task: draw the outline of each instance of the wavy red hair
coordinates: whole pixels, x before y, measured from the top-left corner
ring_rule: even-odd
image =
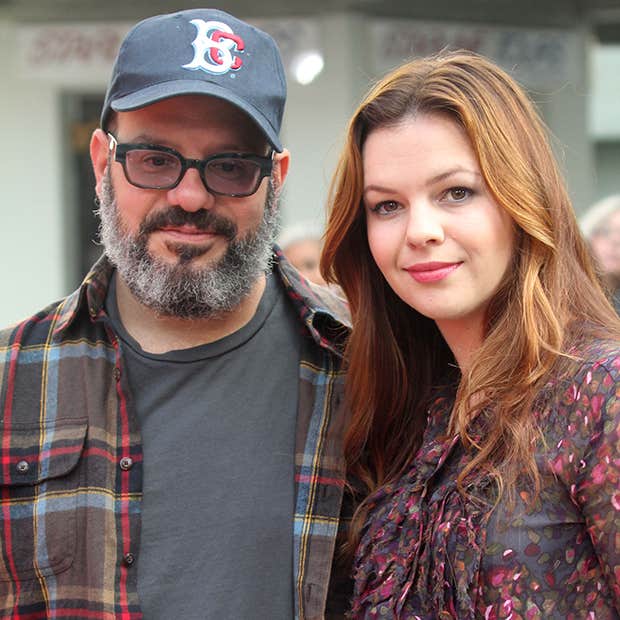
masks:
[[[525,92],[507,73],[480,55],[461,51],[415,60],[389,73],[368,94],[353,115],[330,191],[328,223],[321,265],[324,278],[341,286],[350,302],[354,327],[347,347],[347,397],[353,413],[344,448],[350,470],[363,496],[397,479],[408,465],[420,444],[431,389],[446,378],[459,384],[449,427],[474,454],[469,468],[460,474],[459,485],[470,474],[492,474],[503,491],[522,474],[538,488],[539,478],[531,448],[537,433],[531,414],[532,402],[552,373],[560,373],[571,345],[588,336],[620,335],[620,323],[602,288],[582,236],[543,123]],[[379,127],[394,126],[413,116],[440,113],[447,116],[464,129],[476,154],[484,180],[495,201],[511,216],[518,233],[514,264],[488,308],[484,342],[466,375],[460,376],[453,357],[434,322],[417,313],[395,295],[375,265],[368,246],[362,197],[363,183],[362,150],[367,135]],[[492,432],[477,443],[468,433],[471,419],[487,406],[493,410]],[[365,514],[363,503],[353,523],[353,543]]]

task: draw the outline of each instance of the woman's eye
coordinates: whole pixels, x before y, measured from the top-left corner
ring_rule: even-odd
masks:
[[[463,187],[455,187],[445,191],[444,198],[452,202],[461,202],[465,200],[470,197],[473,193],[470,189]]]
[[[371,212],[386,215],[394,212],[399,209],[399,204],[394,201],[385,201],[377,204],[371,208]]]

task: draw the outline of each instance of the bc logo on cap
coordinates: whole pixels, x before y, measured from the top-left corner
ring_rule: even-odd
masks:
[[[225,23],[216,21],[206,21],[199,19],[194,19],[190,22],[197,28],[197,34],[192,44],[194,51],[194,57],[192,61],[182,67],[193,70],[199,69],[214,74],[224,74],[231,70],[237,70],[243,65],[242,60],[237,56],[233,55],[233,50],[244,52],[244,42],[242,38],[234,33],[232,29]]]

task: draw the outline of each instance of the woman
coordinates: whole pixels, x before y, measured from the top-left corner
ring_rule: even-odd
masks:
[[[576,618],[617,618],[620,613],[620,406],[616,398],[620,368],[620,325],[597,279],[539,117],[519,86],[499,68],[479,56],[462,52],[413,61],[392,72],[374,88],[354,113],[332,189],[322,268],[325,278],[339,283],[350,300],[354,327],[348,346],[347,394],[354,414],[346,442],[346,454],[360,501],[348,538],[354,557],[352,618]]]
[[[620,195],[611,195],[592,205],[580,219],[581,230],[588,241],[599,268],[603,274],[603,278],[611,296],[617,313],[620,314]]]

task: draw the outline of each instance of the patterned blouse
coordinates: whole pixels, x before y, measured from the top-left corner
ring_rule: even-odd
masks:
[[[620,400],[620,348],[617,342],[596,341],[584,351],[571,379],[546,389],[534,414],[544,437],[537,449],[537,461],[542,478],[542,492],[533,504],[528,504],[527,486],[517,484],[516,505],[511,511],[503,499],[489,515],[488,502],[493,502],[495,485],[488,481],[474,482],[467,486],[468,496],[463,496],[456,490],[456,478],[469,458],[457,437],[446,438],[446,428],[454,394],[438,396],[432,403],[422,445],[409,472],[397,483],[376,492],[355,558],[353,603],[350,618],[361,619],[523,619],[607,620],[620,618]]]

